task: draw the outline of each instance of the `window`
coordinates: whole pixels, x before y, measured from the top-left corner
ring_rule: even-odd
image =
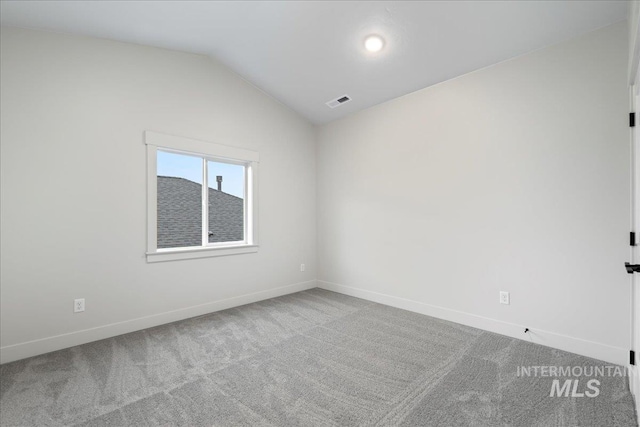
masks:
[[[148,177],[148,240],[147,261],[152,262],[257,252],[256,189],[258,153],[238,148],[146,131],[145,136],[147,147]]]

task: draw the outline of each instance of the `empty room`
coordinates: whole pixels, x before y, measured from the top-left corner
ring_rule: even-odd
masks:
[[[638,426],[640,339],[640,159],[640,2],[628,1],[0,1],[0,426]]]

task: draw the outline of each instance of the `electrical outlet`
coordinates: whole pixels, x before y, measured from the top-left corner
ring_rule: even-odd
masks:
[[[300,264],[300,271],[303,272],[307,269],[306,268],[305,264]]]
[[[83,298],[81,299],[75,299],[74,302],[74,313],[84,312],[85,310],[85,299]]]
[[[501,291],[499,293],[499,298],[500,304],[504,304],[509,305],[510,303],[510,299],[509,292]]]

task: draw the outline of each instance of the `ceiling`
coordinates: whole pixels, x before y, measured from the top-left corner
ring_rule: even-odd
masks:
[[[451,1],[407,2],[257,1],[1,1],[0,16],[1,24],[86,35],[209,55],[220,61],[264,91],[315,123],[325,123],[377,104],[478,69],[561,41],[625,19],[628,5],[627,1]],[[373,33],[381,34],[386,40],[385,48],[376,55],[363,50],[364,37]],[[353,100],[332,110],[324,103],[347,93]]]

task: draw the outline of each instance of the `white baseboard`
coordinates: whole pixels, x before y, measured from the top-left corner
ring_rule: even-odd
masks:
[[[5,363],[62,349],[189,318],[309,289],[316,287],[415,312],[462,324],[519,339],[525,340],[604,361],[621,365],[628,365],[628,349],[608,345],[535,329],[524,335],[524,326],[484,317],[402,298],[324,281],[308,281],[291,285],[206,303],[177,310],[59,335],[7,346],[0,347],[0,363]],[[640,377],[631,379],[632,392],[640,391]]]
[[[140,330],[243,305],[314,288],[316,287],[316,280],[295,284],[211,302],[158,314],[68,333],[21,343],[12,345],[8,345],[0,348],[0,363],[5,363],[58,350]]]
[[[524,335],[525,326],[501,321],[472,314],[389,295],[319,280],[318,287],[328,290],[411,311],[469,326],[519,339],[530,341],[539,344],[589,357],[610,363],[627,366],[628,362],[629,349],[622,348],[546,331],[533,329]]]

